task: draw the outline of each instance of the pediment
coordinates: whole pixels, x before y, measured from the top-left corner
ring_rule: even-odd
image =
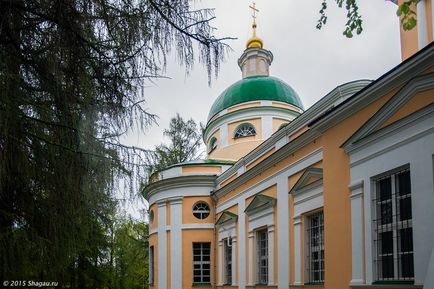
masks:
[[[224,211],[215,224],[220,225],[232,222],[236,222],[238,219],[238,215],[234,213],[228,211]]]
[[[276,200],[275,198],[265,195],[261,194],[257,194],[250,203],[245,210],[246,215],[250,215],[257,212],[267,208],[271,207],[275,204]]]
[[[414,78],[405,85],[388,101],[341,146],[348,152],[357,147],[357,143],[373,134],[388,128],[390,126],[402,120],[407,119],[413,114],[423,109],[423,107],[429,105],[429,98],[426,98],[422,92],[434,88],[434,73],[430,73]],[[404,106],[410,101],[411,105]],[[401,119],[398,115],[402,116]]]
[[[293,194],[306,188],[321,183],[323,179],[323,169],[321,168],[307,168],[303,173],[289,192]]]

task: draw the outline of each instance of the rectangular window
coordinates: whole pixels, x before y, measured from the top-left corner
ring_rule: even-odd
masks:
[[[207,242],[208,243],[193,243],[193,283],[205,283],[209,284],[211,279],[211,257],[210,259],[211,253],[211,243]]]
[[[154,246],[150,246],[149,249],[149,284],[152,285],[154,284]]]
[[[322,211],[313,214],[306,217],[306,260],[307,283],[324,283],[324,216]]]
[[[257,231],[256,235],[257,239],[256,245],[257,251],[256,258],[257,256],[257,264],[256,268],[257,272],[257,284],[267,284],[268,282],[268,234],[267,229],[265,229]]]
[[[377,281],[412,281],[414,277],[413,248],[411,193],[410,172],[408,168],[394,173],[392,173],[374,180],[375,188],[375,197],[373,201],[376,209],[376,215],[374,220],[376,257],[375,259],[376,277]]]
[[[224,258],[225,278],[225,284],[231,284],[232,282],[232,243],[230,239],[228,238],[229,239],[224,240]]]

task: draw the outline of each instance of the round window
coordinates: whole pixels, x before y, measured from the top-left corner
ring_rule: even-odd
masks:
[[[149,219],[150,223],[153,223],[154,219],[154,212],[152,209],[149,213]]]
[[[200,219],[204,219],[208,217],[210,213],[210,209],[208,204],[202,201],[197,203],[193,206],[193,214],[196,218]]]

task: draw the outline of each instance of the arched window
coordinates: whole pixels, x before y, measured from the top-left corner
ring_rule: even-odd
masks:
[[[213,137],[212,137],[209,143],[209,152],[211,152],[217,148],[217,138]]]
[[[193,207],[193,214],[196,218],[200,219],[204,219],[208,217],[210,213],[210,208],[208,204],[206,202],[200,201],[201,202],[197,202]]]
[[[248,123],[246,123],[239,125],[234,134],[234,139],[243,137],[252,136],[256,135],[256,131],[253,125],[252,125]]]

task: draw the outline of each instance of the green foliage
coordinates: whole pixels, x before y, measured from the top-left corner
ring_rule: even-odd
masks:
[[[111,262],[113,241],[109,237],[115,217],[117,181],[121,178],[130,178],[123,184],[134,193],[146,173],[143,158],[147,151],[122,145],[119,138],[135,124],[144,129],[156,118],[142,107],[144,101],[141,87],[155,77],[159,77],[164,69],[166,56],[174,47],[181,64],[190,69],[198,52],[200,61],[207,67],[209,76],[217,71],[227,46],[214,36],[209,21],[214,17],[211,10],[191,10],[189,0],[164,1],[158,0],[135,1],[77,0],[52,1],[48,0],[0,0],[0,265],[0,280],[58,281],[63,288],[114,288],[108,282],[117,266],[117,262]],[[118,251],[126,258],[132,257],[134,253]],[[193,41],[199,44],[199,50],[193,50]],[[119,264],[130,264],[123,258]]]
[[[114,238],[113,254],[114,272],[111,277],[112,284],[112,288],[121,289],[142,289],[148,287],[148,238],[148,224],[137,222],[131,219],[121,220],[116,224]]]
[[[362,33],[363,29],[363,22],[362,17],[359,13],[359,8],[358,8],[356,0],[335,0],[337,4],[341,9],[345,3],[345,8],[347,12],[347,21],[345,25],[345,29],[342,34],[348,38],[352,38],[355,32],[358,35]],[[410,0],[400,4],[397,11],[397,15],[400,19],[402,26],[404,30],[411,30],[416,26],[417,22],[415,17],[417,13],[410,6],[415,5],[421,0]],[[327,18],[326,12],[327,6],[327,0],[323,0],[320,11],[320,18],[317,23],[316,28],[321,29],[325,24],[326,26]]]
[[[410,1],[403,2],[398,8],[397,12],[397,16],[400,17],[400,21],[403,28],[403,29],[407,31],[413,29],[417,24],[416,16],[416,12],[412,9],[411,5],[417,5],[417,3],[421,0],[408,0]]]
[[[152,153],[148,154],[147,164],[149,165],[148,170],[149,177],[155,172],[162,170],[172,165],[191,160],[197,159],[201,156],[200,148],[202,140],[201,128],[197,125],[193,119],[185,121],[178,113],[174,118],[172,118],[168,129],[164,130],[164,135],[169,138],[169,144],[161,144],[155,147]]]
[[[347,12],[347,22],[345,25],[345,29],[342,34],[349,38],[353,37],[354,31],[357,35],[362,33],[363,29],[362,23],[363,23],[361,15],[359,13],[359,9],[356,0],[335,0],[337,4],[341,9],[345,3],[345,8]],[[320,15],[320,19],[318,20],[316,28],[320,29],[326,24],[327,20],[326,10],[327,8],[327,0],[323,0],[321,9],[319,10]]]

